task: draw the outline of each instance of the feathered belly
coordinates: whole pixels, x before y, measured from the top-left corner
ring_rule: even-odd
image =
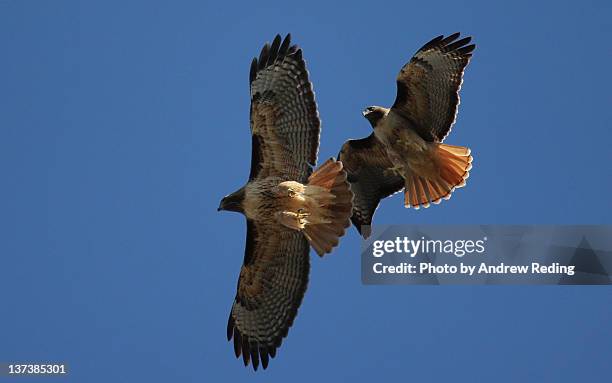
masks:
[[[305,222],[318,222],[323,220],[319,216],[319,208],[330,201],[334,197],[326,190],[317,186],[304,185],[295,181],[285,181],[276,177],[270,177],[263,180],[253,182],[248,185],[244,203],[245,214],[249,219],[271,223],[278,223],[293,229],[302,230]]]
[[[396,122],[391,119],[388,123],[383,124],[375,130],[376,137],[386,146],[388,156],[394,166],[394,170],[398,172],[405,178],[412,174],[415,174],[426,177],[435,177],[439,172],[435,156],[433,144],[425,141],[413,130],[408,126],[402,125]]]

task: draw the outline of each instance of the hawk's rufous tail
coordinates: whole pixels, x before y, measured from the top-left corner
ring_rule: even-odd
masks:
[[[350,189],[350,184],[347,180],[347,175],[341,162],[331,158],[311,174],[305,192],[315,199],[318,204],[318,211],[313,214],[324,218],[308,224],[303,229],[308,240],[319,256],[329,253],[339,242],[339,237],[345,234],[345,229],[350,226],[350,219],[352,212],[353,193]]]
[[[436,177],[428,178],[415,175],[408,176],[405,183],[405,207],[419,209],[420,206],[429,207],[430,203],[439,204],[442,199],[449,199],[453,191],[457,188],[465,186],[472,164],[473,156],[472,158],[470,148],[443,144],[436,144],[435,152],[438,163],[439,175]]]

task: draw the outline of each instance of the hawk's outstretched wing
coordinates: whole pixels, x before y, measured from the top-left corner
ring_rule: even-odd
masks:
[[[317,158],[320,129],[320,122],[312,87],[301,51],[296,45],[290,46],[290,35],[287,35],[281,44],[281,38],[278,34],[272,44],[264,46],[258,59],[254,57],[250,72],[252,152],[251,170],[249,180],[259,177],[276,176],[304,183],[310,174]]]
[[[423,46],[401,70],[397,78],[397,95],[391,111],[399,114],[411,122],[413,127],[424,140],[440,142],[448,135],[455,120],[459,103],[459,91],[461,86],[464,70],[472,56],[471,52],[475,49],[475,44],[467,45],[471,40],[471,36],[455,41],[459,36],[459,32],[446,37],[438,36]]]
[[[236,297],[229,317],[227,332],[228,340],[234,339],[234,349],[237,357],[242,355],[245,366],[252,362],[253,368],[257,370],[260,360],[264,369],[268,366],[269,357],[273,357],[293,322],[307,286],[309,270],[309,243],[301,232],[289,229],[275,223],[267,225],[247,220],[247,232],[244,262],[239,277]]]
[[[372,219],[380,200],[401,190],[404,186],[403,178],[389,171],[393,166],[382,144],[376,137],[374,133],[363,139],[346,141],[342,147],[338,157],[346,169],[354,196],[352,222],[365,239],[369,236]]]

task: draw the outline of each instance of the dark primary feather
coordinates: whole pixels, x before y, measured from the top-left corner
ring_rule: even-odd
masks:
[[[450,131],[455,120],[459,103],[459,92],[464,71],[471,57],[471,53],[475,48],[474,44],[469,45],[471,36],[458,40],[460,33],[455,33],[447,37],[438,36],[421,47],[412,58],[401,70],[397,78],[397,94],[395,102],[392,107],[392,111],[406,118],[424,140],[442,142]]]
[[[239,277],[236,297],[228,320],[227,331],[228,340],[234,339],[234,350],[236,357],[242,356],[245,365],[251,364],[256,371],[260,363],[264,369],[268,367],[269,357],[273,358],[292,324],[302,300],[308,283],[309,265],[309,243],[301,232],[295,231],[276,224],[261,224],[247,219],[247,241],[243,266]]]
[[[382,144],[373,133],[369,137],[357,140],[348,140],[342,147],[337,159],[341,160],[348,174],[348,179],[351,184],[351,189],[354,194],[352,222],[360,233],[365,238],[369,237],[372,218],[381,200],[401,190],[404,185],[403,178],[385,171],[393,167]]]
[[[251,130],[254,137],[250,179],[274,175],[304,183],[311,172],[316,163],[319,143],[320,123],[315,97],[301,49],[295,45],[291,45],[289,34],[282,40],[278,34],[271,45],[267,44],[263,47],[258,58],[253,59],[250,71],[251,109]]]

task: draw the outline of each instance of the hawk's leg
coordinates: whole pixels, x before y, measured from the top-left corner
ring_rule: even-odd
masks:
[[[289,228],[295,230],[303,230],[305,226],[309,223],[307,217],[311,215],[300,208],[296,212],[287,210],[278,212],[276,215],[280,223]]]
[[[310,213],[306,212],[303,208],[301,208],[297,210],[296,216],[298,221],[298,225],[303,229],[308,222],[306,218],[310,216]]]

